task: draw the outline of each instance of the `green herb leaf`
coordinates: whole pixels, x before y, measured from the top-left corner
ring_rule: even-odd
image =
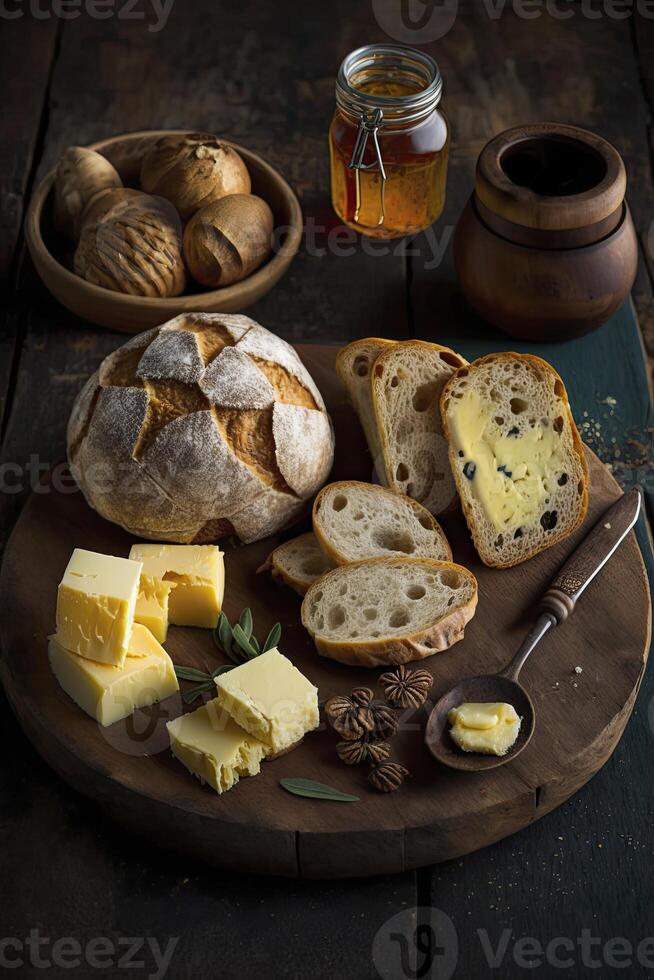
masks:
[[[215,687],[214,682],[211,680],[209,681],[189,689],[182,694],[183,699],[185,703],[190,704],[192,703],[205,692],[213,690]]]
[[[211,678],[213,679],[223,673],[234,669],[234,666],[230,664],[231,665],[222,665],[214,669],[211,674]]]
[[[240,624],[236,624],[233,629],[234,639],[239,648],[247,655],[245,656],[252,658],[257,656],[257,652],[251,644],[248,638],[245,634]]]
[[[264,644],[262,653],[265,652],[278,646],[279,641],[281,637],[281,632],[282,632],[280,623],[278,622],[273,625]]]
[[[222,647],[223,651],[227,654],[230,652],[233,638],[231,625],[227,617],[224,612],[221,612],[216,631],[218,645]]]
[[[285,778],[280,780],[280,785],[288,792],[300,796],[309,798],[345,802],[355,802],[359,801],[359,797],[347,794],[339,790],[309,779],[303,778]]]
[[[249,642],[255,650],[255,651],[258,656],[262,652],[258,641],[255,635],[254,636],[253,632],[249,638]]]
[[[195,668],[178,665],[174,665],[175,672],[178,679],[201,682],[205,682],[209,679],[210,675],[206,672]]]
[[[250,608],[245,607],[242,612],[238,623],[246,637],[249,640],[251,636],[253,628],[253,620]]]

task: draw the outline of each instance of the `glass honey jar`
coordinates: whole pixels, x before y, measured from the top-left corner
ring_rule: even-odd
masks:
[[[444,206],[450,134],[448,124],[440,106],[443,83],[437,63],[426,53],[398,44],[373,44],[355,50],[346,57],[340,68],[336,83],[336,110],[329,130],[332,205],[340,220],[350,227],[370,237],[391,239],[413,234],[429,226],[440,216]]]

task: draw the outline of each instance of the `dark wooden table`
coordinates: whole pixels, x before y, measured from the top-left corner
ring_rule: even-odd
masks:
[[[71,318],[44,292],[23,252],[20,227],[32,186],[65,146],[135,129],[185,127],[216,131],[266,155],[296,187],[308,220],[308,240],[284,281],[250,313],[290,341],[339,342],[365,335],[446,339],[468,356],[510,345],[470,315],[456,289],[449,247],[452,227],[470,190],[475,158],[488,137],[510,125],[544,119],[587,126],[613,141],[626,159],[630,182],[629,199],[643,249],[634,298],[646,341],[654,354],[654,198],[650,117],[654,90],[654,5],[600,2],[545,4],[460,2],[453,24],[425,46],[437,56],[446,80],[445,105],[455,131],[446,212],[432,231],[404,248],[371,251],[339,235],[330,209],[325,135],[333,105],[333,80],[342,55],[361,43],[400,37],[401,7],[415,18],[429,11],[419,2],[302,3],[298,0],[177,0],[160,31],[150,1],[97,5],[101,20],[83,3],[54,7],[43,0],[35,17],[28,4],[7,3],[0,14],[0,86],[2,97],[0,272],[8,295],[0,341],[0,410],[2,418],[2,537],[5,541],[39,467],[60,457],[69,405],[85,378],[122,338]],[[570,802],[522,833],[461,861],[391,878],[336,883],[296,882],[221,874],[155,849],[115,828],[97,807],[72,792],[41,763],[1,700],[0,835],[1,846],[0,969],[22,961],[16,975],[56,977],[157,976],[154,952],[178,936],[167,975],[176,980],[210,978],[454,977],[654,976],[651,866],[654,846],[654,684],[649,673],[625,735],[610,763]],[[630,303],[610,324],[586,340],[541,351],[563,371],[584,436],[626,485],[637,480],[652,490],[649,367]],[[422,957],[401,956],[415,929]],[[647,554],[647,530],[639,530]]]

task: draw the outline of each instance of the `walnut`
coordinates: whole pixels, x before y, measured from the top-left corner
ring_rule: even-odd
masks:
[[[53,216],[55,227],[63,234],[76,241],[81,230],[82,213],[90,200],[100,191],[110,188],[122,188],[122,182],[118,173],[109,161],[99,153],[84,147],[72,146],[65,151],[60,160],[55,173],[54,184],[54,207]]]
[[[349,697],[343,696],[336,696],[327,701],[325,705],[325,714],[330,725],[347,741],[359,740],[375,728],[375,720],[369,706],[372,701],[373,693],[369,688],[359,687],[354,689]]]
[[[273,214],[267,203],[257,196],[248,194],[233,194],[202,207],[191,218],[185,228],[183,242],[184,256],[191,275],[199,283],[210,288],[223,287],[246,278],[260,266],[272,250]]]
[[[380,675],[380,683],[387,701],[396,708],[418,708],[425,702],[427,695],[433,684],[433,678],[430,672],[423,668],[412,670],[403,665],[392,671]]]
[[[355,741],[342,741],[337,744],[336,750],[339,757],[346,765],[354,765],[366,762],[375,764],[382,762],[388,758],[390,754],[390,746],[388,742],[368,742],[364,739]]]
[[[128,189],[102,191],[90,201],[83,214],[81,235],[74,257],[75,272],[90,282],[108,289],[132,295],[156,297],[169,297],[179,295],[185,287],[185,271],[181,250],[181,222],[173,206],[163,198]]]
[[[381,792],[390,792],[394,791],[400,787],[406,777],[410,775],[409,771],[403,766],[397,763],[385,762],[370,768],[369,779],[375,789]]]
[[[250,177],[245,163],[233,147],[211,135],[192,133],[185,136],[165,136],[158,140],[144,156],[141,168],[141,186],[144,191],[165,197],[175,206],[182,218],[187,219],[200,208],[231,194],[249,194],[251,189]]]

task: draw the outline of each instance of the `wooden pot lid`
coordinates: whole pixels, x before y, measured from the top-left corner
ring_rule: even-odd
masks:
[[[475,186],[476,199],[486,215],[496,216],[506,229],[507,224],[546,231],[568,231],[592,226],[605,227],[614,214],[619,221],[626,190],[626,172],[621,156],[610,143],[594,133],[574,126],[550,123],[540,123],[510,128],[493,138],[483,149],[477,163]]]

